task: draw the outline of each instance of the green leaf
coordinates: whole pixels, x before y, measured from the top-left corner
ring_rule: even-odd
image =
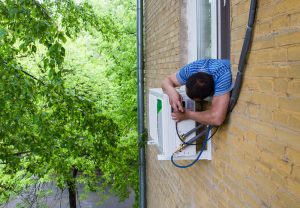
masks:
[[[32,45],[32,52],[36,53],[37,48],[36,47],[35,45]]]
[[[0,27],[0,38],[4,38],[2,37],[6,36],[7,32],[5,29]]]

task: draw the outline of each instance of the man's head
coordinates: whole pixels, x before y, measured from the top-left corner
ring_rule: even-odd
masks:
[[[189,77],[186,83],[186,92],[188,96],[189,97],[194,100],[197,99],[204,99],[207,97],[214,94],[214,81],[212,76],[206,73],[202,72],[198,72]]]

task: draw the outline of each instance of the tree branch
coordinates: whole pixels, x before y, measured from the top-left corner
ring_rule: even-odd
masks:
[[[33,3],[37,6],[39,7],[42,12],[47,18],[52,19],[50,15],[49,16],[48,12],[38,1],[34,0]]]
[[[26,75],[39,82],[43,84],[44,86],[45,84],[45,83],[33,75],[21,68],[23,67],[19,66],[17,69],[15,67],[15,70],[18,70],[20,71]],[[3,64],[7,66],[8,66],[7,62],[3,61],[2,62]]]
[[[26,75],[39,82],[43,84],[44,85],[46,84],[42,81],[38,79],[38,78],[31,74],[21,68],[19,70],[25,74]]]

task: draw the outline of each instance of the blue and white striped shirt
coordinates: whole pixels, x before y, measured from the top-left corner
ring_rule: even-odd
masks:
[[[188,78],[192,75],[198,72],[202,72],[210,74],[213,77],[214,81],[215,89],[214,96],[218,96],[223,95],[231,91],[233,87],[232,82],[232,78],[230,62],[229,60],[221,59],[201,59],[203,60],[198,60],[186,65],[179,70],[176,75],[176,77],[178,81],[181,85],[185,85]]]

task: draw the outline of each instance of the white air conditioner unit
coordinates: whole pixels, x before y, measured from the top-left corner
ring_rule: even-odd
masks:
[[[167,94],[163,93],[162,88],[154,88],[149,90],[149,106],[149,127],[150,139],[147,144],[155,144],[158,146],[160,153],[158,156],[158,160],[170,160],[172,155],[175,151],[182,143],[178,136],[176,132],[176,125],[175,121],[171,117],[171,113],[172,109],[169,103],[169,99]],[[184,149],[174,155],[174,160],[195,160],[198,154],[197,150],[196,145],[189,145]],[[185,120],[178,123],[178,131],[179,135],[186,133],[192,129],[196,126],[196,122],[192,120]],[[183,99],[184,105],[185,103],[185,108],[190,110],[195,111],[195,102],[188,98],[184,90],[178,90]],[[201,159],[211,160],[211,143],[210,139],[207,143],[206,149],[203,152],[200,158]],[[197,134],[194,132],[187,137],[186,142]]]

